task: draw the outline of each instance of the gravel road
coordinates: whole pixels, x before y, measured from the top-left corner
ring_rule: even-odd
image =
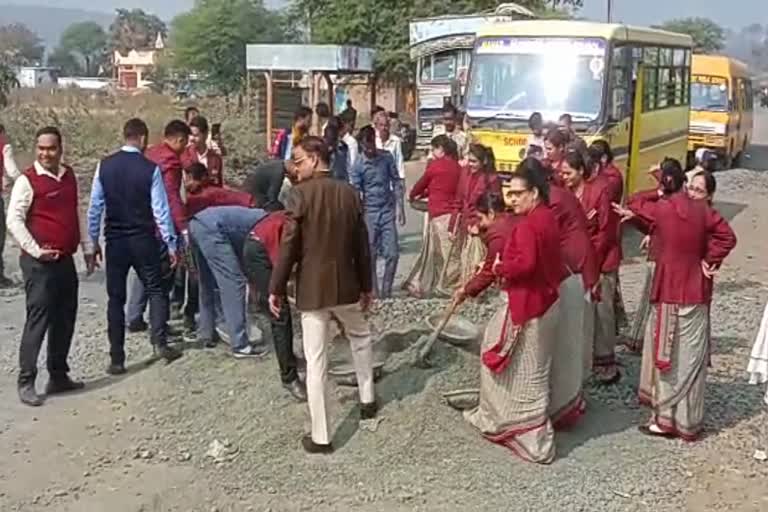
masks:
[[[588,415],[572,433],[557,434],[557,460],[548,468],[522,463],[506,451],[482,440],[456,413],[441,403],[441,392],[476,385],[479,365],[475,346],[462,349],[438,344],[434,370],[412,369],[408,349],[391,355],[377,389],[383,407],[377,428],[364,431],[356,421],[355,395],[345,387],[336,390],[337,452],[331,457],[306,456],[298,442],[309,423],[305,407],[291,401],[280,385],[274,356],[260,362],[232,360],[224,351],[187,351],[183,359],[169,366],[154,361],[145,335],[128,335],[130,373],[121,379],[104,376],[107,359],[104,278],[100,273],[81,281],[79,324],[71,359],[74,375],[88,381],[86,392],[50,399],[42,409],[20,406],[15,394],[17,348],[24,317],[22,292],[2,292],[0,303],[0,399],[5,405],[0,411],[0,507],[2,511],[112,512],[315,511],[475,511],[540,510],[543,506],[554,511],[767,511],[768,463],[752,459],[756,448],[768,449],[768,412],[761,402],[763,390],[746,384],[746,360],[765,305],[768,276],[765,230],[768,220],[768,113],[762,111],[748,167],[719,174],[718,207],[732,221],[740,243],[719,276],[712,317],[714,356],[708,383],[706,437],[696,444],[645,438],[635,430],[647,413],[636,404],[639,357],[619,354],[627,376],[613,389],[588,389]],[[372,318],[377,329],[404,328],[445,307],[445,301],[400,299],[379,304]],[[419,247],[420,219],[412,214],[402,236],[401,278],[407,272]],[[641,283],[639,259],[630,258],[621,271],[627,309],[634,310]],[[471,304],[462,313],[482,323],[493,309],[490,304]],[[419,175],[419,164],[409,164],[409,182]]]

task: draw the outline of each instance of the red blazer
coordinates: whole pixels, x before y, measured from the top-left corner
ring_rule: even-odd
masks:
[[[504,288],[508,292],[510,318],[517,325],[524,325],[527,321],[543,316],[558,299],[562,265],[560,253],[560,235],[555,216],[549,207],[542,204],[521,218],[512,228],[504,248],[501,265],[497,272],[505,281]]]
[[[609,195],[613,203],[621,204],[624,193],[624,178],[622,172],[612,163],[610,163],[601,169],[599,176],[605,178],[609,191]]]
[[[661,303],[687,305],[706,304],[711,303],[713,281],[705,276],[701,268],[701,262],[705,261],[711,265],[720,266],[736,244],[736,236],[726,221],[704,201],[697,201],[689,198],[685,192],[680,192],[654,202],[650,201],[643,203],[638,213],[644,220],[652,222],[657,244],[657,258],[650,298],[651,303]]]
[[[253,207],[254,203],[253,198],[250,194],[235,190],[210,185],[205,187],[196,194],[188,194],[187,199],[187,212],[190,218],[208,207],[221,206],[232,206]]]
[[[206,157],[207,161],[207,168],[209,172],[210,183],[215,186],[222,187],[224,183],[223,176],[223,159],[219,154],[208,148]],[[192,146],[188,146],[183,154],[181,158],[184,169],[195,163],[199,163],[199,158],[196,148]]]
[[[584,188],[580,201],[587,218],[587,227],[600,271],[605,273],[617,270],[621,260],[621,249],[619,237],[619,216],[613,212],[607,182],[599,177],[584,182]]]
[[[500,182],[496,173],[470,172],[468,168],[463,168],[459,179],[456,197],[454,203],[454,212],[449,225],[449,229],[453,231],[460,216],[460,228],[464,229],[477,223],[476,210],[475,206],[478,199],[488,190],[501,194],[501,187]]]
[[[580,274],[586,290],[591,290],[599,279],[600,269],[599,269],[587,228],[587,219],[579,201],[573,193],[568,190],[551,184],[550,189],[550,207],[555,215],[560,232],[560,244],[563,267],[561,279],[565,279],[572,274]]]
[[[419,199],[424,197],[428,197],[428,209],[430,218],[435,218],[446,214],[453,213],[454,202],[457,192],[461,171],[458,162],[448,157],[443,157],[429,162],[424,173],[412,188],[410,195],[411,200]]]
[[[172,219],[177,233],[183,232],[187,227],[187,217],[184,203],[181,198],[182,177],[183,169],[181,158],[165,143],[161,143],[150,147],[145,151],[145,156],[159,166],[163,179],[165,187]]]
[[[650,240],[648,250],[648,260],[652,261],[656,261],[658,254],[658,242],[654,233],[652,219],[648,219],[638,215],[629,221],[632,225],[642,233],[649,236]],[[635,213],[645,211],[647,203],[655,203],[659,201],[661,197],[658,192],[658,189],[651,189],[638,192],[629,197],[627,201],[627,207]]]
[[[519,221],[520,217],[510,214],[503,214],[482,234],[483,240],[487,248],[487,253],[482,268],[465,286],[465,293],[471,297],[476,297],[488,288],[497,280],[497,276],[493,272],[493,265],[496,259],[497,255],[502,255],[507,240],[515,223]]]

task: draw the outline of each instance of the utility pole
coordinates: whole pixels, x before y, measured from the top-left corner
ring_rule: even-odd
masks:
[[[611,0],[607,0],[607,22],[610,23],[612,22],[612,7],[613,1]]]

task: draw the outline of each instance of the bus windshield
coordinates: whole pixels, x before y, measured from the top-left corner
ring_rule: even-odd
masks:
[[[457,51],[451,51],[423,57],[421,61],[421,70],[420,81],[423,83],[438,82],[449,82],[456,78],[458,55]]]
[[[571,114],[575,122],[588,122],[598,118],[602,110],[606,51],[606,42],[601,39],[499,37],[482,39],[477,42],[466,97],[467,112],[471,118],[494,119],[528,119],[533,112],[541,112],[546,120],[555,120],[563,113]]]
[[[691,89],[691,109],[698,111],[727,112],[729,107],[727,78],[702,75],[694,75],[692,80]]]

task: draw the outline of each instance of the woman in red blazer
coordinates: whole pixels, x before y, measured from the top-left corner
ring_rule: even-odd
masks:
[[[661,166],[662,195],[658,200],[634,202],[629,212],[616,205],[616,211],[626,217],[636,217],[651,228],[657,242],[656,263],[649,301],[653,306],[652,320],[646,331],[642,374],[650,374],[650,381],[641,386],[641,399],[650,405],[653,411],[649,422],[639,428],[644,434],[695,440],[701,432],[704,416],[704,400],[710,336],[709,308],[711,303],[714,274],[735,246],[736,238],[728,223],[704,200],[692,199],[684,189],[685,175],[679,162],[668,158]]]
[[[612,210],[610,186],[604,177],[591,175],[590,169],[580,152],[570,151],[566,156],[560,173],[564,183],[578,198],[587,217],[587,227],[600,271],[600,280],[594,291],[593,295],[596,300],[595,309],[593,369],[598,380],[602,383],[608,385],[616,383],[621,377],[615,361],[615,348],[617,337],[615,306],[614,298],[621,255],[619,232],[619,216]]]
[[[505,319],[498,333],[487,333],[481,348],[481,371],[479,404],[475,409],[465,412],[465,419],[479,430],[486,439],[506,447],[527,461],[549,464],[555,457],[554,431],[548,414],[550,363],[556,340],[559,309],[559,289],[561,276],[560,235],[556,217],[548,205],[548,185],[545,177],[521,165],[504,187],[504,196],[507,204],[519,218],[512,228],[501,255],[493,266],[495,274],[502,279],[508,300]]]

